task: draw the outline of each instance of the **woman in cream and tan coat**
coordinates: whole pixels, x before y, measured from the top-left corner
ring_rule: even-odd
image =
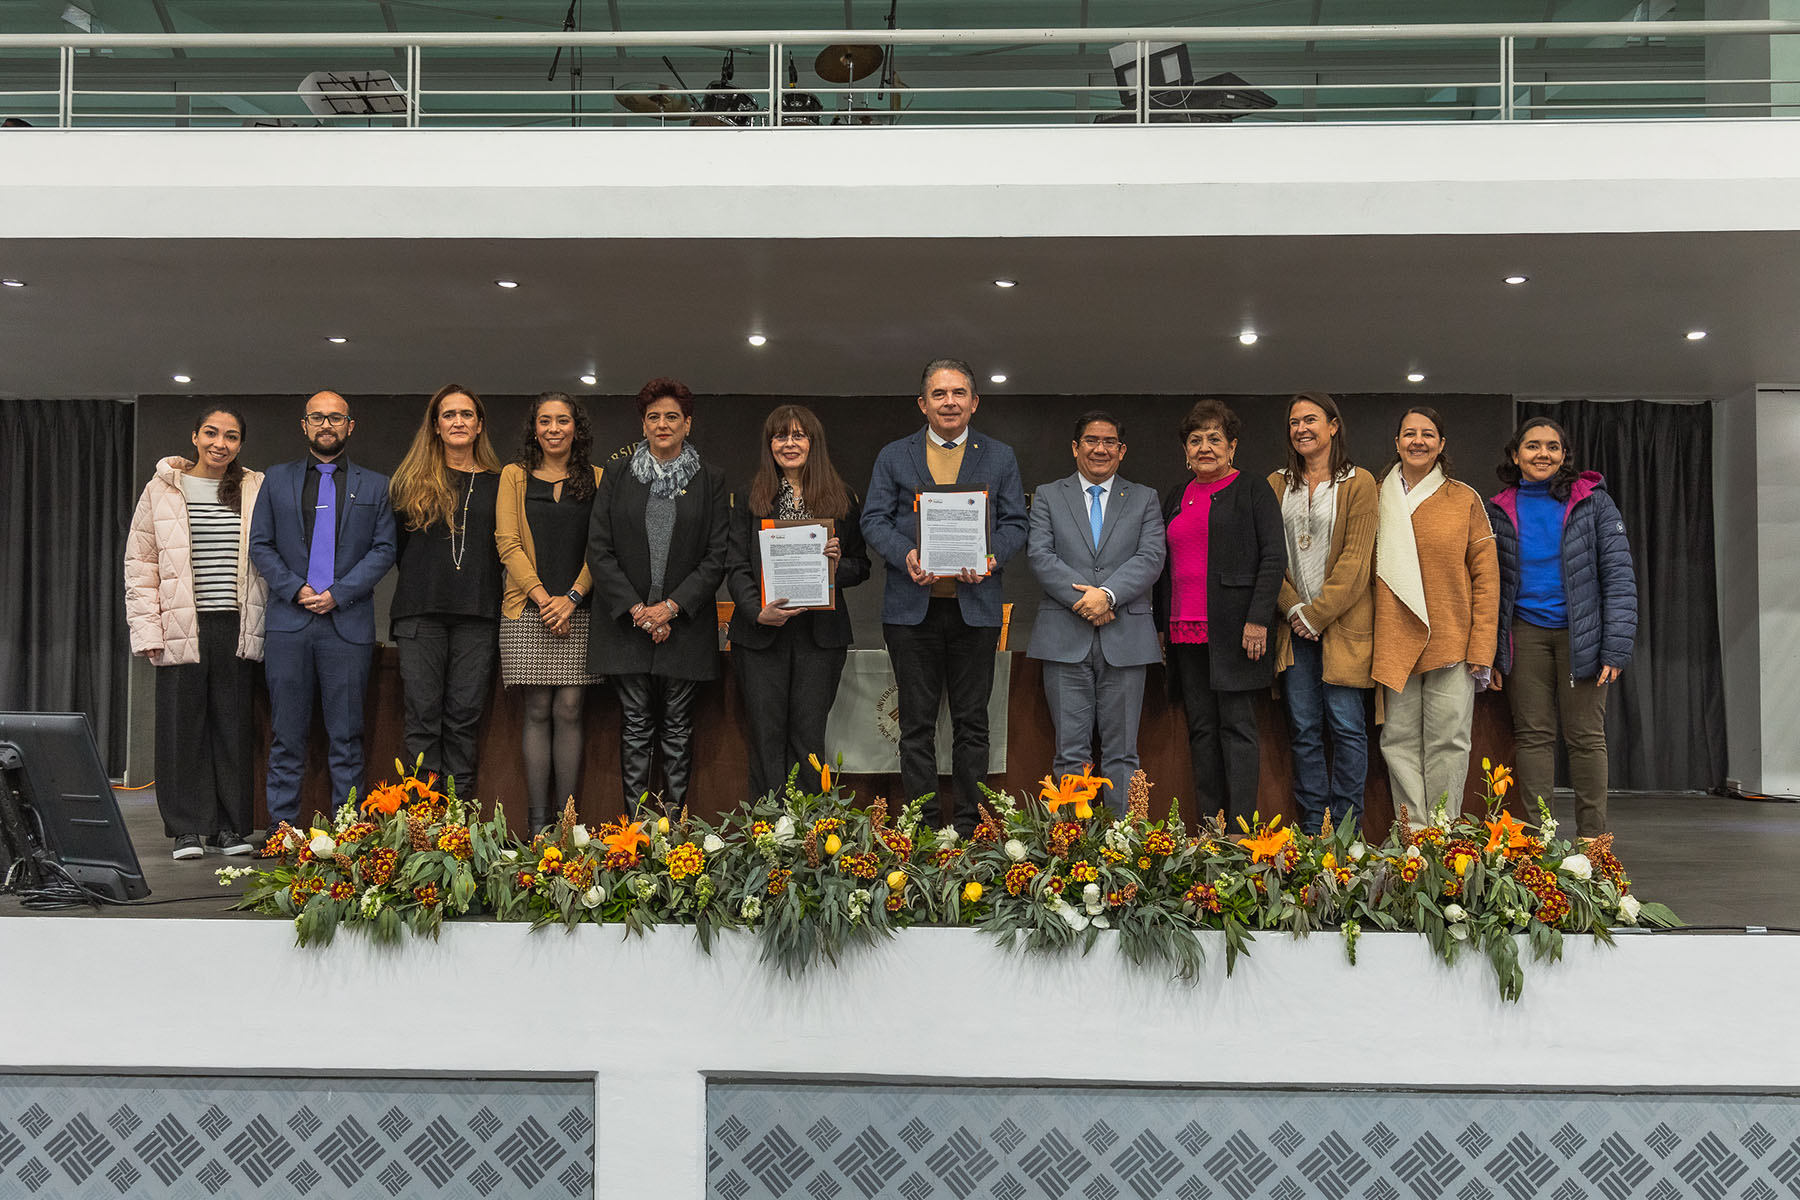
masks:
[[[155,794],[176,859],[200,858],[209,840],[228,856],[252,852],[243,836],[253,824],[251,722],[253,677],[250,662],[262,658],[267,585],[248,559],[249,520],[263,477],[238,463],[246,425],[237,411],[216,406],[200,413],[192,436],[196,458],[163,458],[141,496],[128,537],[123,573],[132,652],[157,666]]]
[[[1495,541],[1482,499],[1471,487],[1449,478],[1442,419],[1431,408],[1415,407],[1403,414],[1396,442],[1397,457],[1380,484],[1376,565],[1373,678],[1386,689],[1382,749],[1389,771],[1396,811],[1404,804],[1411,825],[1422,826],[1441,800],[1451,818],[1460,813],[1468,770],[1474,695],[1488,686],[1498,627],[1499,580]]]
[[[1368,756],[1367,699],[1371,688],[1373,605],[1371,585],[1377,518],[1377,486],[1372,474],[1351,464],[1346,450],[1342,417],[1332,397],[1320,391],[1293,396],[1288,412],[1289,462],[1267,478],[1282,509],[1288,566],[1277,601],[1285,623],[1276,627],[1275,653],[1281,694],[1289,719],[1295,797],[1305,832],[1318,833],[1328,811],[1334,824],[1360,820]],[[1324,739],[1330,729],[1329,760]]]

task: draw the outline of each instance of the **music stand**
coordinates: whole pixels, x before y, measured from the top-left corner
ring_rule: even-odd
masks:
[[[322,118],[349,116],[403,116],[409,111],[406,95],[389,72],[382,70],[358,71],[317,71],[306,76],[297,89],[310,114]]]

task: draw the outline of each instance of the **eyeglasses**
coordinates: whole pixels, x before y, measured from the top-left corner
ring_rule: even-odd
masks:
[[[1121,439],[1114,437],[1083,436],[1080,440],[1080,444],[1087,449],[1115,449],[1122,445]]]
[[[799,431],[788,431],[776,434],[770,439],[774,442],[810,442],[809,434]]]
[[[309,413],[304,415],[304,423],[315,428],[326,426],[337,428],[346,425],[350,419],[347,414],[331,413]]]

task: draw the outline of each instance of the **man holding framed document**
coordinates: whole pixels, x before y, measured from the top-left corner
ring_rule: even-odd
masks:
[[[918,404],[928,428],[884,446],[877,459],[861,524],[866,541],[887,563],[883,599],[884,632],[898,689],[901,777],[908,800],[937,790],[935,728],[939,703],[948,691],[953,736],[954,825],[966,837],[977,824],[978,785],[988,769],[988,705],[1003,607],[1002,566],[1025,545],[1027,521],[1019,470],[1012,449],[996,439],[975,435],[969,424],[979,405],[972,368],[957,359],[936,359],[924,368]]]

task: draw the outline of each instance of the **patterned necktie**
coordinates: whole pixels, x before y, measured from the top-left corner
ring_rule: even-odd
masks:
[[[1104,490],[1101,484],[1092,484],[1087,489],[1091,497],[1090,510],[1089,514],[1090,518],[1091,532],[1094,548],[1098,550],[1100,543],[1103,520],[1103,511],[1101,501],[1101,497]]]
[[[323,593],[329,590],[335,579],[336,499],[333,475],[336,469],[335,463],[323,463],[316,466],[321,476],[313,524],[306,583],[316,593]]]

